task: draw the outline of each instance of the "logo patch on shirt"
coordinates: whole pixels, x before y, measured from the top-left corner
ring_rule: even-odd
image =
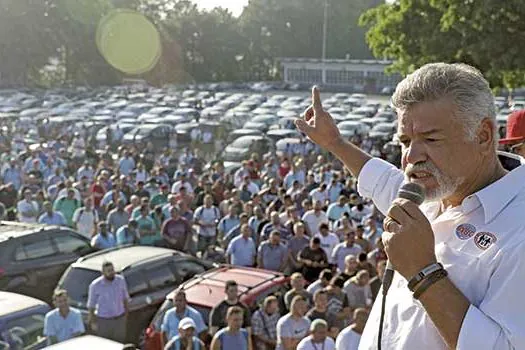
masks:
[[[477,233],[474,239],[474,241],[477,247],[483,250],[484,250],[488,249],[491,245],[497,241],[497,239],[495,235],[489,232],[480,232],[478,233]]]
[[[476,227],[470,224],[462,224],[458,226],[457,227],[455,231],[457,237],[461,240],[467,240],[474,236],[474,235],[476,231]]]

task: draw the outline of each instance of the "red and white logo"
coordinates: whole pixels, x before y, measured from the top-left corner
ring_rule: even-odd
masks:
[[[475,235],[474,240],[475,243],[477,247],[483,250],[484,250],[488,249],[491,245],[497,241],[497,239],[495,235],[489,232],[480,232]]]

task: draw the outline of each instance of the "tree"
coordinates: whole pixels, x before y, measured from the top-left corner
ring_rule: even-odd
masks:
[[[426,63],[438,61],[451,62],[463,62],[473,65],[482,71],[494,87],[506,86],[510,88],[522,85],[525,81],[523,70],[525,59],[519,48],[525,43],[525,22],[521,20],[525,14],[525,3],[519,0],[510,0],[506,1],[488,0],[473,2],[458,0],[399,0],[389,4],[383,4],[364,13],[360,20],[361,25],[368,27],[367,41],[376,57],[395,60],[390,70],[406,74]]]

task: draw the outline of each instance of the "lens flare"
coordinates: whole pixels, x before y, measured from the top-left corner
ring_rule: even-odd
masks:
[[[136,75],[146,73],[155,67],[160,58],[162,50],[160,35],[155,25],[151,22],[143,15],[137,12],[130,10],[119,9],[112,11],[102,18],[98,26],[96,34],[96,41],[98,49],[107,62],[115,68],[125,73]]]

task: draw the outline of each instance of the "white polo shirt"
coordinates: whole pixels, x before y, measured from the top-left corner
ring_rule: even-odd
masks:
[[[440,203],[423,203],[421,209],[431,223],[435,237],[435,249],[437,260],[444,265],[452,282],[471,302],[460,331],[457,350],[488,350],[525,349],[525,303],[522,296],[525,283],[525,164],[495,182],[463,200],[463,205],[447,210],[438,217]],[[396,272],[387,298],[382,347],[389,350],[447,349],[446,345],[419,301],[415,300],[407,287],[407,281]],[[403,173],[392,165],[379,159],[372,159],[365,164],[359,176],[358,190],[362,196],[371,198],[382,213],[386,213],[404,179]],[[359,349],[376,349],[380,313],[381,293],[379,293],[362,336]]]

